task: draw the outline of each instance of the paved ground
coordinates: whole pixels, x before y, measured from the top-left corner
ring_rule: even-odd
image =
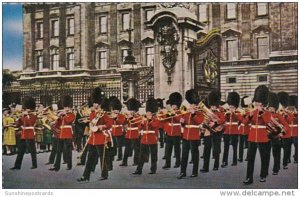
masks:
[[[203,188],[208,189],[243,189],[241,188],[254,189],[262,188],[269,189],[294,189],[298,188],[298,164],[289,164],[289,169],[285,170],[282,169],[277,176],[272,175],[273,158],[271,158],[269,174],[266,183],[259,183],[259,177],[260,165],[259,152],[257,155],[254,176],[254,183],[249,186],[244,186],[242,182],[245,179],[247,162],[240,163],[236,166],[230,166],[230,162],[228,168],[221,168],[217,171],[212,171],[213,159],[210,163],[210,172],[205,174],[201,173],[195,178],[190,178],[192,164],[189,164],[187,172],[187,178],[178,181],[175,177],[179,174],[180,168],[176,169],[172,168],[168,170],[163,170],[164,160],[162,160],[163,149],[159,149],[158,164],[157,174],[153,175],[149,175],[150,167],[149,163],[144,165],[144,170],[142,176],[130,174],[135,171],[135,167],[131,166],[132,162],[132,158],[129,159],[129,167],[119,167],[120,162],[114,161],[114,170],[109,173],[109,179],[105,181],[98,181],[100,174],[98,165],[95,173],[91,174],[90,182],[86,183],[77,183],[76,179],[82,176],[84,166],[76,166],[78,153],[73,151],[73,169],[69,171],[65,170],[67,165],[62,165],[60,172],[48,171],[49,166],[44,165],[48,159],[49,153],[38,154],[38,169],[30,170],[31,164],[31,159],[30,154],[25,154],[21,170],[8,170],[13,166],[16,156],[3,156],[3,189],[19,189],[23,188],[50,189],[75,188],[81,189],[92,188],[145,188],[149,189],[156,188],[179,188],[186,189],[190,188],[199,189]],[[232,150],[230,149],[229,161],[231,161]],[[200,169],[204,161],[200,158]],[[203,150],[203,145],[200,146],[200,155]],[[174,159],[172,159],[172,165],[174,165]]]

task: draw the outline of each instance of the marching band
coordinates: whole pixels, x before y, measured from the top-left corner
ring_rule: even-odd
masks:
[[[63,155],[63,162],[67,164],[67,170],[72,170],[72,150],[81,151],[77,165],[85,165],[82,176],[76,180],[80,182],[89,182],[91,174],[99,163],[101,175],[99,180],[106,180],[113,169],[113,160],[121,161],[120,166],[124,167],[128,166],[128,159],[133,156],[132,164],[137,169],[131,174],[142,175],[144,163],[150,160],[151,164],[149,174],[157,174],[158,146],[165,149],[165,163],[162,168],[167,169],[171,168],[173,148],[175,155],[174,168],[180,168],[178,179],[186,177],[190,151],[192,167],[191,177],[198,177],[200,158],[199,147],[204,141],[203,158],[203,166],[199,171],[205,173],[209,172],[209,165],[211,158],[211,152],[214,159],[214,171],[219,170],[222,139],[224,144],[221,167],[224,168],[228,166],[228,156],[232,144],[233,158],[231,166],[236,166],[240,162],[247,161],[246,179],[242,182],[246,185],[253,183],[254,166],[257,149],[260,155],[260,182],[265,182],[268,175],[271,152],[274,160],[273,175],[278,175],[281,161],[281,146],[283,150],[282,166],[285,170],[291,162],[291,148],[293,143],[295,148],[294,163],[297,163],[298,146],[297,103],[297,96],[290,96],[285,92],[276,93],[270,92],[266,86],[260,85],[255,90],[253,101],[249,96],[242,97],[236,92],[228,92],[226,104],[222,105],[221,94],[218,90],[211,91],[205,99],[200,100],[197,91],[192,88],[185,93],[185,103],[180,93],[174,92],[170,94],[165,108],[162,99],[149,98],[146,103],[146,114],[139,114],[140,102],[134,98],[130,98],[125,103],[127,110],[122,110],[122,104],[117,97],[106,98],[101,88],[96,88],[92,91],[90,104],[83,103],[77,112],[73,112],[73,100],[71,96],[65,94],[54,110],[55,105],[42,109],[37,108],[33,97],[27,97],[23,98],[23,109],[18,111],[10,109],[3,109],[3,128],[4,144],[9,152],[16,152],[12,146],[18,143],[16,160],[12,170],[21,169],[23,157],[26,151],[31,152],[32,165],[31,169],[37,168],[37,157],[36,142],[41,143],[37,135],[48,136],[48,151],[52,142],[52,148],[47,165],[53,164],[49,171],[59,171]],[[244,154],[244,147],[248,148]]]

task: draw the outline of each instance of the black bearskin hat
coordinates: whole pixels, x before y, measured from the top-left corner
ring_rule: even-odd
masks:
[[[109,98],[109,109],[112,110],[116,110],[121,111],[122,107],[122,105],[120,101],[117,97],[113,96]]]
[[[146,112],[156,113],[158,110],[158,105],[157,101],[153,98],[151,98],[147,100],[146,105]]]
[[[98,103],[100,106],[104,100],[105,96],[105,95],[103,91],[100,87],[98,87],[94,89],[91,96],[92,103]]]
[[[110,110],[110,105],[109,107],[110,101],[108,98],[104,97],[102,98],[101,109],[103,109],[103,111],[109,112]]]
[[[228,105],[232,105],[236,107],[237,108],[238,108],[240,101],[240,97],[238,93],[236,92],[231,92],[228,94],[227,101]]]
[[[140,102],[134,98],[130,98],[126,103],[127,107],[127,110],[132,111],[138,112],[136,111],[138,111],[140,106]]]
[[[68,107],[72,108],[73,106],[73,100],[71,96],[69,95],[65,95],[62,99],[62,106],[64,107]]]
[[[197,105],[200,101],[199,96],[196,90],[195,89],[191,89],[187,91],[186,91],[185,95],[185,99],[191,104],[195,104]]]
[[[279,106],[279,102],[278,98],[276,94],[272,92],[269,92],[268,101],[268,107],[274,107],[276,111],[278,110]]]
[[[219,106],[220,104],[221,95],[220,91],[216,90],[213,90],[209,93],[208,98],[208,106]]]
[[[36,106],[35,100],[31,97],[27,96],[29,97],[25,97],[23,101],[23,108],[26,109],[35,110]]]
[[[163,110],[164,106],[163,100],[165,99],[157,98],[156,100],[158,104],[158,106],[161,110],[162,108]]]
[[[293,107],[298,108],[298,99],[296,95],[293,95],[289,96],[289,106],[295,106]]]
[[[261,86],[258,86],[255,90],[253,101],[256,102],[262,103],[265,107],[268,103],[268,96],[269,92],[268,88],[264,85],[259,85]]]
[[[172,105],[176,105],[177,107],[181,107],[180,106],[182,102],[182,97],[180,93],[178,92],[174,92],[170,94],[169,97],[169,103],[172,107]]]
[[[277,94],[278,98],[279,101],[282,106],[287,107],[289,103],[289,97],[288,93],[284,92],[280,92]]]
[[[248,107],[249,106],[245,104],[245,99],[250,97],[246,96],[245,96],[241,98],[241,107],[244,108]]]

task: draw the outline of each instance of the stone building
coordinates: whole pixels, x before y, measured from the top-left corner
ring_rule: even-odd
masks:
[[[143,102],[150,96],[165,98],[173,91],[178,91],[183,94],[187,89],[196,88],[203,97],[212,89],[221,89],[223,100],[229,91],[237,91],[242,96],[247,95],[252,96],[256,87],[261,84],[266,84],[273,92],[286,91],[290,94],[297,94],[297,27],[298,10],[297,3],[101,3],[43,4],[24,4],[23,11],[24,49],[23,60],[23,70],[20,80],[20,88],[13,91],[20,91],[22,97],[29,94],[34,96],[38,101],[47,105],[58,101],[61,94],[72,94],[76,105],[87,100],[92,89],[99,85],[106,91],[108,96],[115,95],[122,99],[133,95]],[[131,65],[124,65],[125,58],[131,50],[137,64]]]

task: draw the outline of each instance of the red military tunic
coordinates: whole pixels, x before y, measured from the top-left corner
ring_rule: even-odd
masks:
[[[183,115],[184,120],[185,124],[183,134],[183,139],[188,140],[200,140],[200,124],[204,121],[204,117],[202,113],[198,112],[195,112],[195,114],[187,113]]]
[[[73,123],[75,119],[75,115],[71,112],[67,112],[65,116],[61,117],[58,118],[55,123],[54,128],[58,128],[59,130],[58,139],[72,139],[73,137],[72,123]]]
[[[288,125],[289,125],[289,129],[287,130],[285,135],[281,137],[284,138],[297,137],[298,135],[298,127],[297,120],[298,122],[297,115],[297,114],[292,113],[288,113],[285,115],[285,119]]]
[[[246,117],[245,123],[247,124],[251,123],[251,125],[248,137],[248,141],[250,142],[261,143],[265,143],[269,141],[268,134],[266,127],[266,124],[270,121],[271,113],[267,111],[265,111],[260,115],[259,116],[259,111],[256,109],[253,113],[253,115],[251,119],[250,120],[250,116]]]
[[[242,122],[243,120],[243,118],[240,112],[237,111],[233,113],[226,114],[225,119],[226,117],[225,129],[224,134],[231,135],[237,135],[239,134],[239,130],[238,126],[239,122]]]
[[[164,129],[167,135],[172,137],[173,136],[181,136],[181,125],[180,121],[181,117],[182,117],[181,112],[176,112],[176,116],[168,119],[167,118],[167,122],[166,120],[164,124]]]
[[[251,124],[247,124],[247,126],[244,122],[246,121],[246,117],[250,115],[250,114],[248,111],[244,116],[242,120],[241,122],[240,120],[241,125],[240,123],[239,130],[239,134],[242,135],[248,135],[250,130]]]
[[[126,119],[124,115],[122,114],[118,114],[116,119],[112,119],[113,123],[112,128],[112,136],[122,136],[123,134],[123,126],[125,125]]]
[[[160,121],[155,117],[152,117],[152,120],[146,120],[142,126],[142,135],[141,144],[149,145],[153,144],[157,144],[158,138],[158,129],[160,125]]]
[[[24,115],[16,122],[16,126],[19,127],[21,127],[21,139],[26,140],[30,139],[34,139],[35,138],[34,131],[35,133],[34,126],[35,125],[37,118],[37,116],[33,114],[28,114],[30,115]]]
[[[112,124],[112,120],[108,117],[109,116],[105,113],[98,121],[96,125],[105,125],[106,128],[102,130],[99,130],[99,128],[96,132],[92,132],[88,140],[88,144],[93,145],[103,145],[106,143],[111,142],[111,139],[108,130],[111,128]],[[96,117],[97,113],[93,111],[90,115],[90,121],[91,121]]]
[[[141,123],[140,125],[142,117],[138,115],[134,115],[136,116],[133,116],[134,121],[133,121],[128,120],[127,123],[128,125],[127,130],[125,136],[126,139],[139,139],[139,131],[141,128]],[[132,122],[134,123],[132,125],[131,121]]]

